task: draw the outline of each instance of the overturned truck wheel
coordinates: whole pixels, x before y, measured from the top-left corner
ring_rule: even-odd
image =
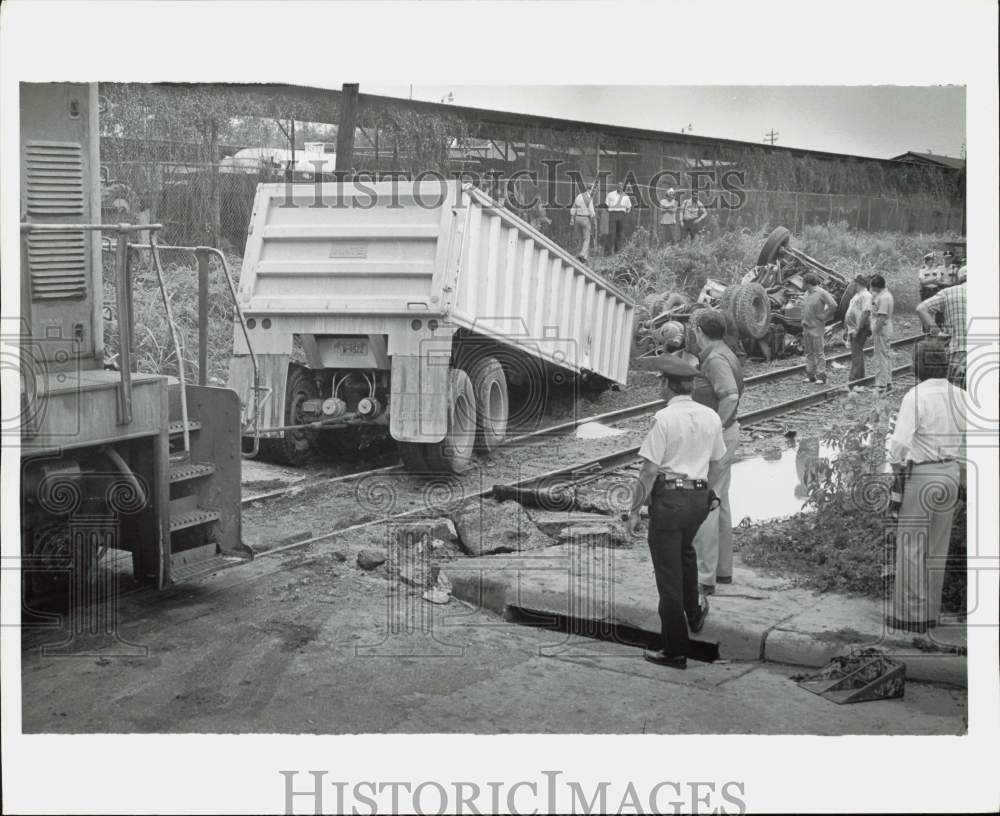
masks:
[[[314,453],[317,431],[312,428],[297,428],[281,432],[281,437],[261,439],[261,457],[268,460],[297,467],[303,465],[311,459]],[[304,424],[309,419],[302,412],[305,401],[317,398],[318,392],[310,371],[300,366],[294,365],[289,368],[286,392],[284,424],[288,426]]]
[[[741,335],[756,339],[761,339],[767,335],[770,323],[770,303],[767,293],[759,283],[749,283],[741,286],[734,296],[732,303],[732,312],[738,329]]]
[[[776,262],[782,249],[790,244],[791,232],[786,228],[782,227],[778,227],[769,234],[762,247],[757,262],[757,266],[763,266]]]

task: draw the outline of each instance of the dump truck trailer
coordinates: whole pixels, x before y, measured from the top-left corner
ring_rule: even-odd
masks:
[[[436,180],[423,182],[333,183],[310,185],[261,184],[257,189],[240,280],[239,298],[248,333],[236,332],[228,384],[242,396],[244,437],[259,437],[264,455],[295,465],[304,462],[327,435],[361,424],[386,426],[411,469],[461,472],[471,465],[473,448],[489,452],[502,442],[509,424],[541,415],[550,388],[572,382],[596,389],[627,380],[635,303],[530,225],[470,185]]]

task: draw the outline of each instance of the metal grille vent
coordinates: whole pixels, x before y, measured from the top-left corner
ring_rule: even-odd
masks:
[[[86,276],[86,249],[83,231],[68,231],[64,232],[41,233],[28,236],[28,258],[33,299],[81,298],[86,296],[87,289]]]
[[[82,147],[78,143],[28,141],[26,148],[27,211],[34,215],[84,215],[83,165]]]

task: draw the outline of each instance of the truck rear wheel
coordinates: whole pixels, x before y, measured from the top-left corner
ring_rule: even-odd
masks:
[[[471,381],[475,397],[476,413],[476,447],[479,451],[489,453],[498,448],[502,443],[506,435],[509,411],[509,398],[506,377],[499,361],[495,357],[489,356],[478,360],[469,367],[467,372]]]
[[[769,328],[770,320],[770,304],[767,293],[761,285],[756,283],[743,284],[735,295],[732,304],[733,313],[739,333],[757,340],[766,336]]]
[[[262,439],[262,453],[264,457],[280,463],[297,467],[306,464],[313,456],[317,433],[315,429],[300,428],[281,432],[281,437]],[[295,364],[289,370],[286,391],[284,425],[298,425],[309,421],[301,412],[305,401],[318,398],[318,392],[309,370]]]
[[[471,467],[476,439],[476,397],[471,380],[465,371],[453,368],[449,372],[449,408],[447,433],[442,441],[423,445],[423,457],[429,470],[441,472],[464,473]]]

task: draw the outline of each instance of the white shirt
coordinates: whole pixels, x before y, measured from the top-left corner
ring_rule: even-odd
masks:
[[[616,190],[612,190],[606,197],[606,205],[610,211],[614,211],[629,212],[632,207],[632,203],[628,194],[624,192],[620,193]]]
[[[872,296],[871,292],[866,288],[860,290],[852,297],[845,315],[845,323],[848,329],[852,332],[857,332],[860,326],[861,321],[865,312],[870,312]]]
[[[660,200],[659,204],[663,211],[659,223],[662,225],[672,225],[676,223],[676,218],[679,204],[675,198],[665,198]]]
[[[896,420],[893,433],[888,441],[890,462],[901,464],[909,459],[917,463],[961,457],[965,437],[967,392],[944,379],[927,379],[912,388],[904,395]]]
[[[662,473],[669,478],[706,479],[710,461],[719,461],[726,451],[721,422],[717,413],[711,409],[693,401],[689,395],[679,395],[672,398],[666,407],[656,413],[653,425],[639,451],[640,456],[657,465]]]
[[[592,199],[588,193],[580,193],[576,198],[571,209],[571,215],[575,216],[592,217],[596,216],[595,210]]]

